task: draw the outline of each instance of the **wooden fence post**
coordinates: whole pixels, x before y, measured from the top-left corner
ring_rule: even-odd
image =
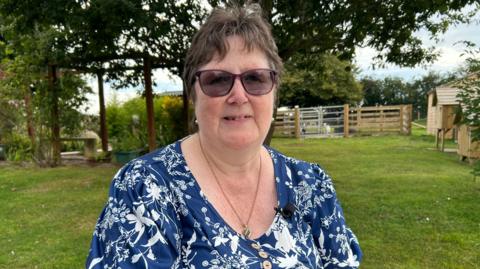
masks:
[[[300,138],[301,138],[300,120],[300,114],[299,107],[298,105],[294,107],[294,112],[295,134],[295,138],[299,139]]]
[[[405,126],[404,121],[405,123],[405,107],[404,105],[400,105],[399,112],[399,130],[400,134],[404,134],[406,133]]]
[[[361,131],[361,124],[362,108],[360,107],[358,107],[356,108],[357,112],[357,122],[356,120],[357,128],[357,132],[360,133]]]
[[[385,119],[384,118],[384,109],[381,105],[380,107],[380,133],[382,133],[384,128]]]
[[[344,104],[344,114],[343,112],[344,120],[344,138],[350,137],[349,136],[349,106],[348,104]]]
[[[407,114],[408,120],[408,135],[411,135],[412,128],[413,114],[413,108],[412,104],[408,105],[407,106],[407,110],[408,110]]]

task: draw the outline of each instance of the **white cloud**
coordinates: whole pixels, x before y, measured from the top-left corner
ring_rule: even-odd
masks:
[[[372,60],[376,53],[375,49],[369,48],[357,48],[357,54],[354,61],[356,65],[360,67],[361,71],[360,76],[370,76],[376,78],[383,78],[389,76],[402,78],[408,80],[419,78],[431,71],[438,72],[442,74],[453,72],[463,64],[466,58],[464,54],[465,46],[460,42],[469,41],[474,43],[480,47],[480,14],[477,14],[472,23],[468,24],[459,24],[451,27],[446,33],[442,35],[438,43],[430,39],[428,33],[422,29],[415,34],[423,41],[425,47],[434,46],[436,51],[440,53],[439,58],[433,63],[425,67],[405,68],[393,65],[388,65],[384,68],[372,69]]]

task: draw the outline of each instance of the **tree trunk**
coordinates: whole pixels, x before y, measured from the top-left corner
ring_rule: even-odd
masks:
[[[277,113],[277,109],[279,105],[280,100],[279,96],[278,89],[276,89],[275,96],[275,105],[273,111],[272,119],[270,128],[265,139],[263,143],[265,145],[270,146],[271,141],[274,133],[275,127],[275,121]]]
[[[34,152],[36,147],[35,148],[36,142],[36,134],[34,126],[33,114],[31,102],[31,92],[28,88],[25,92],[24,96],[25,108],[26,112],[27,128],[28,135],[31,142],[32,147],[32,151]]]
[[[146,102],[147,116],[148,142],[150,152],[156,149],[157,145],[156,144],[156,140],[154,116],[153,99],[153,95],[151,75],[151,61],[149,56],[144,57],[144,69],[145,91]]]
[[[102,146],[102,150],[104,153],[108,152],[108,132],[106,124],[106,113],[104,97],[103,78],[103,71],[102,73],[101,71],[97,73],[98,81],[99,96],[99,100],[100,126],[100,133]]]
[[[183,87],[182,99],[183,103],[182,113],[183,113],[184,135],[188,135],[193,133],[194,132],[192,126],[192,116],[190,115],[189,104],[189,100],[187,92],[185,85]]]
[[[57,66],[53,64],[49,64],[48,72],[49,82],[49,87],[52,92],[52,96],[51,121],[51,129],[52,135],[51,133],[52,153],[52,161],[51,166],[57,166],[61,164],[61,154],[60,156],[61,150],[60,131],[59,116],[58,97],[57,76]]]

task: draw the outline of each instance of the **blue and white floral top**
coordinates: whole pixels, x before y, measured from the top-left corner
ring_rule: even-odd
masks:
[[[291,217],[277,214],[266,233],[255,239],[247,239],[233,230],[222,218],[205,196],[189,169],[184,158],[179,141],[132,161],[121,169],[115,176],[111,185],[107,204],[100,216],[96,225],[86,266],[87,269],[132,268],[208,268],[212,269],[233,268],[357,268],[362,255],[357,239],[347,226],[331,180],[319,166],[287,157],[272,149],[268,150],[273,161],[279,208],[283,208],[288,204],[293,204],[296,208]]]

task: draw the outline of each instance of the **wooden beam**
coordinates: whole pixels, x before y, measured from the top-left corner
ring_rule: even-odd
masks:
[[[52,96],[51,119],[51,127],[52,135],[51,139],[52,147],[52,161],[51,166],[57,166],[61,164],[61,149],[60,130],[59,115],[58,98],[57,77],[57,66],[54,64],[49,64],[48,66],[49,88],[52,92]]]
[[[413,114],[413,106],[414,105],[411,104],[407,105],[407,109],[408,113],[407,111],[408,123],[408,135],[411,135],[412,130]]]
[[[153,95],[151,75],[151,66],[150,57],[146,56],[144,59],[144,71],[145,93],[146,100],[147,118],[148,142],[149,147],[149,151],[155,150],[157,146],[156,143],[155,125],[154,118]]]
[[[108,132],[106,124],[106,113],[104,97],[103,78],[103,72],[99,72],[97,73],[98,81],[98,88],[99,92],[98,93],[99,97],[100,129],[100,134],[102,147],[102,151],[104,152],[108,152]]]
[[[295,136],[297,139],[301,138],[300,118],[300,112],[298,104],[294,109],[294,113],[295,119],[294,117],[295,125]]]
[[[344,111],[343,115],[344,117],[343,123],[344,121],[344,137],[347,138],[349,137],[349,106],[350,105],[346,104],[344,106]]]
[[[404,127],[405,117],[406,116],[405,111],[405,107],[404,105],[400,105],[399,124],[399,128],[400,134],[403,134],[408,133],[404,131]]]

